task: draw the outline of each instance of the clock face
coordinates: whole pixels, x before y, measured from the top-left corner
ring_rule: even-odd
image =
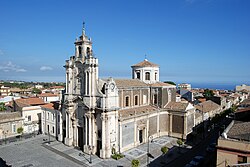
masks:
[[[115,86],[112,82],[110,85],[111,90],[114,90]]]

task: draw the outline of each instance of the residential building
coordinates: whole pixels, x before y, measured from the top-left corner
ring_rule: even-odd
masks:
[[[59,106],[55,104],[51,103],[47,103],[43,105],[41,105],[42,112],[41,115],[41,133],[53,136],[54,137],[58,140],[61,141],[63,141],[62,134],[62,116],[60,111],[58,110]]]
[[[217,153],[217,165],[215,166],[222,167],[228,166],[231,167],[249,166],[250,164],[250,135],[249,131],[250,127],[250,122],[244,122],[232,121],[231,123],[226,129],[218,140]]]
[[[178,90],[180,90],[184,89],[190,91],[191,91],[191,84],[183,83],[179,84],[178,85]]]
[[[8,96],[10,93],[10,88],[9,87],[5,87],[3,84],[0,88],[0,95],[3,96]]]
[[[59,101],[59,95],[58,94],[48,93],[40,93],[42,94],[38,94],[37,96],[42,99],[43,99],[45,103],[55,102]]]
[[[39,98],[35,97],[31,98],[23,98],[15,100],[13,106],[13,110],[21,112],[21,115],[24,120],[23,123],[24,133],[36,133],[40,131],[41,129],[41,116],[42,110],[40,106],[45,104],[43,100]]]
[[[248,90],[246,91],[250,92],[250,86],[243,84],[241,85],[237,85],[235,89],[237,91]]]
[[[20,112],[0,112],[0,141],[2,141],[6,139],[7,138],[11,137],[15,137],[19,135],[17,131],[18,128],[22,127],[23,123],[23,119]]]

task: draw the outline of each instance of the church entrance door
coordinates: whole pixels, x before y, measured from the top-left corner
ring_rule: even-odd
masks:
[[[143,130],[139,130],[139,142],[142,143],[143,143]]]
[[[78,147],[81,149],[79,150],[83,150],[83,128],[82,127],[78,127]]]

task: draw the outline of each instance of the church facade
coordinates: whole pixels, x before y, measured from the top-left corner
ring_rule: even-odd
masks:
[[[67,145],[77,147],[87,153],[92,154],[96,154],[102,158],[110,158],[113,151],[122,152],[135,147],[146,142],[151,138],[155,138],[166,135],[184,139],[186,139],[187,135],[192,132],[192,129],[195,124],[195,109],[191,104],[187,103],[176,102],[176,86],[165,83],[159,81],[160,72],[157,64],[152,63],[146,59],[141,62],[131,66],[132,70],[132,79],[116,79],[112,78],[102,79],[99,78],[99,69],[98,59],[93,55],[91,39],[87,37],[83,26],[82,34],[75,42],[75,55],[70,57],[66,62],[65,66],[66,72],[66,91],[63,97],[62,109],[63,127],[63,142]]]

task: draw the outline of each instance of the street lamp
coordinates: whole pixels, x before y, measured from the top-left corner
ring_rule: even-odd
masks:
[[[151,155],[153,154],[150,154],[149,150],[150,152],[149,148],[150,139],[151,141],[152,142],[151,138],[152,140],[153,136],[148,136],[148,140],[147,153],[147,166],[149,167],[149,156],[151,158],[155,158]]]
[[[92,152],[94,148],[94,146],[90,146],[89,144],[88,148],[90,153],[90,160],[89,162],[91,165],[92,161]]]
[[[49,142],[48,142],[50,145],[50,132],[48,130]]]
[[[5,140],[5,144],[7,144],[6,135],[7,137],[8,131],[8,130],[1,132],[4,134]]]

